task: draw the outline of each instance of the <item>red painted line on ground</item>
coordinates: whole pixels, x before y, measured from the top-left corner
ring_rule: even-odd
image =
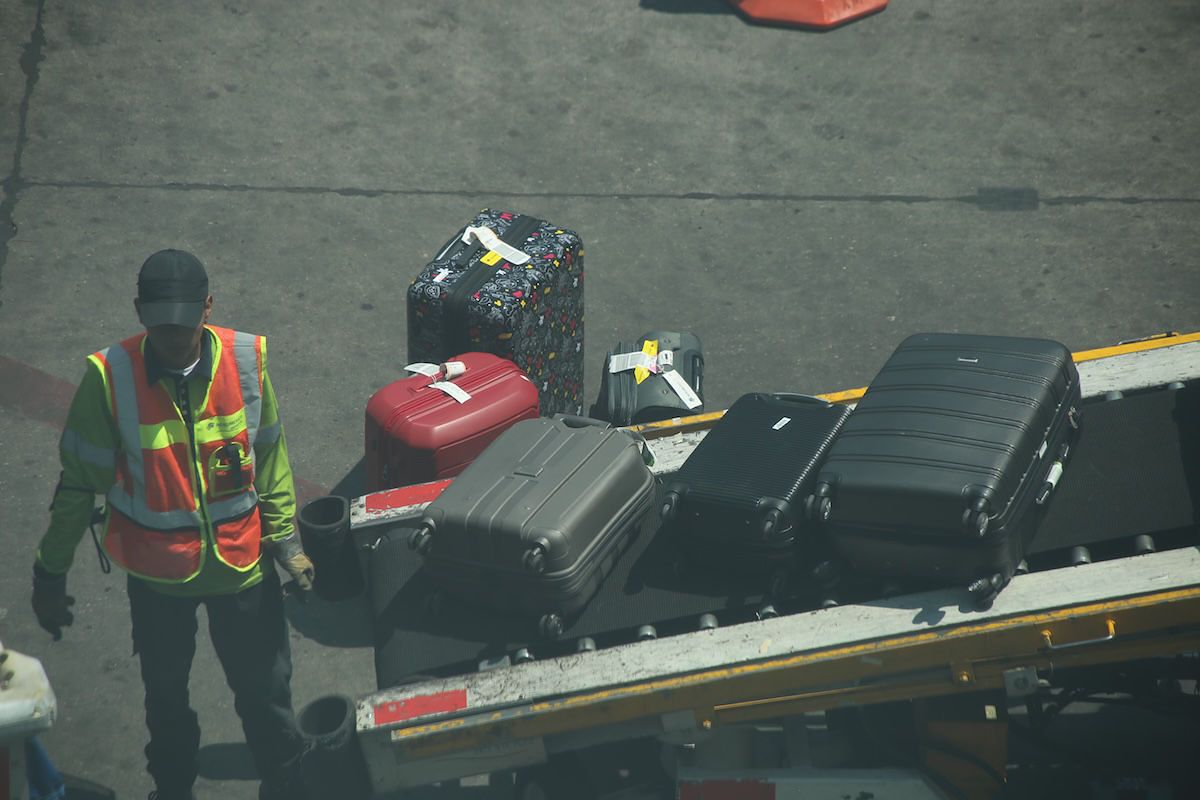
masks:
[[[65,423],[76,386],[69,382],[6,356],[0,355],[0,407],[13,410],[29,418],[61,431]],[[298,507],[315,498],[329,493],[324,487],[294,475]]]
[[[76,387],[72,384],[0,354],[0,406],[12,409],[30,418],[61,430],[65,422]]]

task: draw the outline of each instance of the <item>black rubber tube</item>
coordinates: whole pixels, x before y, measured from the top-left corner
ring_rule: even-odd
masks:
[[[301,774],[309,796],[315,798],[339,798],[343,800],[366,800],[371,793],[365,762],[355,732],[355,704],[349,697],[342,695],[328,695],[316,699],[303,708],[297,716],[297,724],[308,745],[308,749],[301,762]]]
[[[360,594],[364,586],[360,567],[352,538],[349,533],[349,501],[343,497],[330,495],[317,498],[307,503],[301,508],[298,518],[301,537],[306,552],[313,562],[315,570],[314,590],[323,600],[336,601],[348,599]]]

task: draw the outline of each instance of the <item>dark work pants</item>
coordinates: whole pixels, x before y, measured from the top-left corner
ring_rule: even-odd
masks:
[[[188,679],[195,650],[198,605],[206,605],[211,639],[234,697],[247,742],[262,781],[260,798],[288,797],[302,746],[292,707],[290,680],[292,671],[288,633],[279,579],[272,565],[265,562],[263,581],[237,594],[200,597],[178,597],[159,593],[131,575],[128,584],[135,652],[139,653],[145,693],[146,722],[151,739],[145,749],[149,772],[161,792],[186,792],[196,780],[200,732],[196,714],[189,705]]]

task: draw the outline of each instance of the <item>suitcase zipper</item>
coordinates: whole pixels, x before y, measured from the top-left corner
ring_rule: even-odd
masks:
[[[471,298],[494,273],[497,268],[495,264],[486,264],[479,258],[464,271],[444,301],[445,330],[451,332],[444,342],[451,356],[472,350],[468,329],[469,316],[468,311]],[[540,226],[541,220],[535,217],[519,215],[511,222],[501,238],[504,242],[520,249],[526,238]],[[482,246],[475,244],[467,255],[468,261],[475,258]]]

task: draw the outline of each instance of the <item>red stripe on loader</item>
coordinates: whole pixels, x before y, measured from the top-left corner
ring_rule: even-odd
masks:
[[[434,714],[449,713],[467,708],[467,690],[459,689],[427,695],[421,695],[403,700],[378,704],[374,709],[374,721],[376,725],[385,725]]]
[[[365,510],[369,513],[378,513],[409,508],[423,507],[437,498],[451,484],[451,478],[442,480],[414,485],[372,493],[365,497]]]
[[[775,784],[769,781],[753,779],[744,780],[712,779],[711,780],[681,781],[678,786],[678,800],[774,800],[776,793]]]

